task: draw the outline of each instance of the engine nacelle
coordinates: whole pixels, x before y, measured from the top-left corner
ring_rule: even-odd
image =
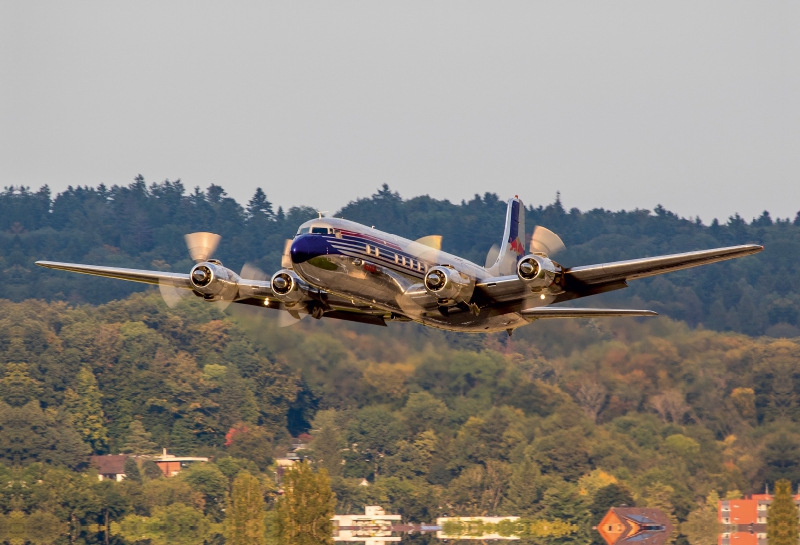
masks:
[[[297,274],[290,270],[281,270],[274,274],[271,279],[270,283],[273,294],[279,299],[285,303],[295,303],[307,298],[301,287],[302,281]]]
[[[190,273],[190,281],[195,291],[201,294],[207,299],[218,299],[233,300],[236,296],[238,292],[238,283],[240,278],[236,273],[224,267],[218,262],[209,261],[200,263],[194,266]]]
[[[546,288],[554,283],[560,270],[550,259],[537,255],[531,254],[523,257],[517,264],[517,273],[519,278],[528,286],[534,288]]]
[[[436,266],[430,269],[426,274],[423,281],[426,291],[441,301],[456,302],[469,302],[472,296],[475,284],[475,279],[463,274],[456,270],[448,267]]]

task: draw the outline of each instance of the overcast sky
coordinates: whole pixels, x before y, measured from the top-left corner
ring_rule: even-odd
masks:
[[[0,184],[63,189],[70,185],[127,184],[140,172],[149,182],[181,178],[188,188],[218,183],[243,204],[260,185],[276,205],[307,205],[331,212],[387,183],[405,197],[427,194],[456,201],[491,190],[504,198],[519,194],[527,204],[549,204],[560,189],[565,207],[618,209],[651,208],[660,203],[686,217],[699,215],[705,222],[739,212],[748,220],[767,208],[774,217],[794,217],[800,207],[800,1],[538,2],[405,1],[401,2],[16,2],[0,0]]]

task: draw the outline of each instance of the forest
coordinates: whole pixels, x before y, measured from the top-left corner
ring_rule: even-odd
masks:
[[[28,298],[100,304],[146,289],[140,285],[64,274],[35,267],[32,263],[39,259],[188,272],[191,265],[182,236],[193,231],[212,231],[224,237],[216,257],[237,272],[248,261],[271,273],[279,268],[284,241],[294,235],[299,224],[317,215],[315,211],[304,206],[276,210],[260,188],[243,207],[216,185],[188,193],[180,180],[148,184],[140,175],[127,186],[71,188],[53,197],[46,186],[35,192],[22,186],[8,187],[0,195],[0,268],[6,275],[0,286],[0,298],[18,301]],[[772,218],[767,211],[748,222],[737,214],[705,224],[698,218],[686,219],[664,209],[621,211],[564,209],[558,197],[548,206],[528,207],[525,220],[528,231],[540,224],[561,235],[568,249],[556,257],[565,267],[747,243],[762,243],[766,250],[758,256],[631,283],[630,288],[592,298],[590,304],[648,308],[695,326],[701,324],[709,330],[742,332],[749,335],[800,336],[800,211],[795,218]],[[501,240],[505,213],[505,200],[491,192],[457,204],[424,196],[405,199],[385,185],[369,198],[357,199],[333,214],[413,239],[432,234],[443,235],[443,249],[482,264],[490,247]]]
[[[611,505],[659,506],[676,522],[672,543],[716,544],[716,500],[761,491],[781,479],[800,484],[800,357],[797,252],[800,219],[773,221],[767,213],[749,223],[735,216],[723,224],[682,219],[664,210],[624,212],[562,210],[560,202],[527,210],[527,225],[542,224],[559,233],[569,248],[559,259],[569,265],[748,242],[766,244],[758,256],[631,284],[631,288],[596,299],[661,311],[662,318],[538,321],[507,336],[446,333],[410,323],[393,323],[387,328],[312,319],[281,329],[269,310],[231,305],[224,313],[191,297],[170,310],[154,289],[37,269],[31,262],[44,259],[189,270],[181,234],[206,228],[224,235],[218,257],[231,267],[252,260],[267,270],[277,268],[283,240],[315,212],[307,209],[274,210],[261,190],[242,208],[215,186],[186,196],[179,181],[147,185],[140,178],[128,187],[70,189],[52,199],[47,190],[8,189],[0,198],[2,266],[8,276],[0,301],[0,474],[9,485],[0,490],[0,541],[27,527],[30,543],[287,543],[279,538],[292,489],[316,490],[320,512],[355,513],[376,504],[412,523],[428,523],[441,516],[516,515],[534,523],[564,523],[569,530],[546,538],[528,537],[521,543],[578,544],[600,539],[592,529]],[[446,249],[479,261],[501,232],[505,203],[492,193],[457,205],[424,197],[404,200],[385,187],[370,198],[355,201],[336,214],[412,237],[443,234]],[[166,447],[171,453],[212,458],[168,479],[147,463],[133,463],[124,482],[99,481],[89,462],[90,454],[152,454]],[[302,433],[312,438],[303,453],[311,473],[290,476],[293,486],[277,482],[275,463]],[[236,539],[236,517],[257,520],[258,541]],[[250,514],[236,502],[254,494],[260,498]],[[407,536],[407,543],[434,543],[432,535]]]

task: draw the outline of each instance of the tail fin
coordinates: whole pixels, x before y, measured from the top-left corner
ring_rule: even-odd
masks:
[[[518,260],[525,255],[525,227],[524,223],[525,209],[521,200],[516,196],[508,201],[505,226],[502,244],[495,262],[488,270],[493,276],[501,276],[515,274]]]

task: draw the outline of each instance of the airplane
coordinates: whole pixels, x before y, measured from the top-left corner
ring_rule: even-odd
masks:
[[[321,216],[302,224],[293,239],[286,242],[281,268],[270,277],[247,263],[239,275],[211,257],[221,238],[217,234],[201,232],[184,236],[195,265],[188,274],[46,261],[37,261],[36,265],[53,269],[157,285],[169,306],[174,306],[189,293],[222,307],[235,303],[280,310],[290,324],[305,317],[338,319],[383,326],[389,321],[414,322],[445,330],[479,333],[508,332],[540,319],[630,316],[657,316],[656,312],[645,310],[562,307],[554,304],[627,287],[629,281],[758,253],[764,246],[744,245],[568,268],[551,259],[564,245],[558,236],[542,226],[536,226],[528,245],[527,253],[523,202],[516,196],[508,201],[502,244],[491,249],[484,267],[441,250],[441,237],[431,236],[413,241],[347,220]]]

